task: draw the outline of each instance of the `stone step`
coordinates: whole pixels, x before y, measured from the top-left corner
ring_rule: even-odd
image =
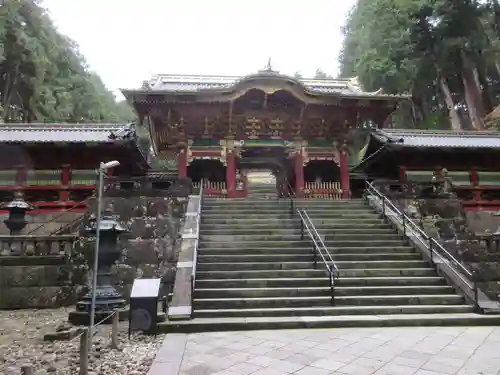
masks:
[[[219,215],[233,216],[260,215],[264,216],[269,215],[276,216],[285,215],[289,215],[290,211],[290,207],[283,207],[269,208],[256,206],[254,207],[249,207],[244,209],[238,208],[233,209],[224,207],[222,208],[218,207],[212,208],[203,207],[202,212],[202,216]],[[353,210],[354,209],[346,210],[318,209],[307,209],[306,211],[312,220],[317,217],[323,218],[346,217],[357,217],[380,218],[379,214],[373,211],[365,209]]]
[[[331,296],[315,296],[313,297],[290,297],[246,298],[194,298],[193,305],[195,310],[202,309],[224,309],[247,308],[262,308],[283,307],[287,306],[292,307],[331,306]],[[409,295],[394,295],[378,296],[368,295],[346,296],[339,296],[335,298],[335,306],[369,306],[392,305],[430,305],[434,304],[439,305],[456,305],[464,303],[464,298],[456,294],[434,295],[413,294]]]
[[[215,228],[211,227],[207,228],[206,225],[202,225],[200,229],[200,234],[207,235],[236,235],[240,236],[247,235],[254,235],[258,234],[263,235],[272,235],[276,234],[283,235],[300,235],[300,226],[297,228],[257,228],[251,227],[247,229],[243,228],[232,228],[225,225],[221,225]],[[318,227],[315,227],[320,235],[332,236],[341,234],[344,235],[370,235],[377,236],[386,234],[397,235],[393,228],[376,228],[370,227],[352,228],[340,228],[329,226],[328,228],[324,228],[320,231]],[[306,229],[304,229],[304,234],[307,235]]]
[[[298,205],[313,205],[317,204],[338,205],[363,205],[367,206],[366,200],[362,199],[338,199],[334,200],[330,199],[323,199],[319,198],[313,199],[306,199],[294,198],[294,203]],[[232,198],[210,197],[204,197],[204,202],[214,202],[237,203],[235,204],[241,203],[252,202],[256,199],[244,198]],[[263,191],[275,191],[275,187],[270,185],[265,186],[261,186]],[[288,202],[290,200],[287,198],[280,198],[279,200],[284,202]]]
[[[225,228],[229,230],[238,230],[259,231],[263,229],[275,228],[276,229],[291,229],[300,230],[300,224],[298,220],[270,220],[249,222],[233,222],[229,220],[226,222],[221,222],[205,220],[202,220],[201,225],[200,224],[201,230],[219,230]],[[349,223],[341,222],[334,224],[325,223],[314,220],[314,225],[317,230],[321,229],[344,230],[372,230],[389,229],[394,231],[390,225],[382,222],[380,223]]]
[[[247,262],[251,263],[256,262],[312,262],[314,257],[311,251],[305,251],[300,254],[262,254],[258,255],[232,254],[226,254],[206,255],[205,250],[198,252],[197,260],[198,264],[205,263],[216,263],[220,262],[224,263],[229,262],[238,262],[242,263]],[[250,264],[248,268],[252,268]]]
[[[255,270],[280,270],[301,269],[314,268],[313,262],[253,262],[249,264],[249,262],[230,262],[226,263],[197,263],[197,270],[202,271],[213,271],[246,270],[250,269]],[[389,269],[393,268],[397,269],[412,268],[422,268],[428,265],[428,262],[421,260],[393,260],[371,261],[336,261],[335,263],[339,269],[341,271],[360,268],[373,269]],[[319,256],[318,257],[318,267],[322,267],[324,266]]]
[[[211,279],[232,279],[240,277],[243,279],[278,278],[317,278],[315,277],[323,278],[327,277],[327,271],[324,269],[298,269],[276,270],[253,270],[223,271],[219,270],[213,271],[200,271],[197,266],[196,276],[196,280]]]
[[[243,202],[222,201],[216,202],[208,202],[204,201],[202,210],[207,210],[226,209],[233,210],[249,210],[253,208],[266,209],[289,209],[292,205],[286,201],[279,201],[275,199],[254,199],[254,200]],[[341,205],[337,205],[322,203],[318,204],[294,204],[293,207],[302,209],[307,211],[311,210],[322,211],[355,211],[374,212],[368,205],[364,204],[348,205],[350,204]]]
[[[194,314],[195,318],[210,318],[233,317],[266,317],[311,316],[309,317],[319,316],[366,315],[368,316],[394,314],[445,314],[468,313],[473,313],[474,309],[471,305],[462,304],[464,305],[406,305],[384,306],[334,306],[316,307],[254,308],[230,309],[218,309],[196,310]]]
[[[196,276],[196,280],[211,279],[233,279],[237,278],[248,279],[277,278],[316,278],[314,277],[324,278],[328,277],[328,273],[325,268],[319,269],[294,269],[260,270],[239,270],[223,271],[219,270],[215,271],[201,271],[197,268]],[[427,277],[436,276],[435,269],[428,267],[410,268],[399,269],[395,268],[345,269],[339,271],[339,279],[343,278],[358,277],[398,277],[402,276],[421,277]]]
[[[280,201],[273,199],[266,199],[262,200],[243,202],[233,202],[227,201],[203,203],[202,211],[215,210],[250,210],[254,208],[258,208],[262,210],[281,210],[290,209],[291,207],[298,208],[308,211],[317,211],[319,212],[336,211],[340,212],[359,211],[376,213],[372,208],[365,204],[351,205],[338,205],[316,204],[292,204],[288,201]]]
[[[292,240],[300,241],[301,237],[300,233],[269,234],[263,233],[256,234],[248,233],[244,234],[222,233],[212,234],[200,233],[200,241],[212,242],[223,242],[228,241],[232,243],[235,242],[242,244],[247,241],[251,242],[260,240],[265,241],[294,241]],[[329,234],[320,234],[324,241],[336,243],[351,239],[354,237],[359,241],[369,241],[375,237],[378,241],[386,241],[388,240],[401,241],[401,236],[394,232],[376,234],[366,233],[360,233],[352,234],[341,232],[343,233]],[[306,233],[303,240],[307,240],[308,236]]]
[[[214,279],[196,280],[196,288],[243,288],[284,287],[328,287],[329,281],[327,277],[317,278],[275,278],[253,279]],[[446,285],[445,279],[437,276],[430,276],[426,277],[351,277],[339,278],[336,282],[336,286],[392,286],[403,285],[407,286],[422,285]]]
[[[196,260],[200,263],[237,262],[251,262],[289,262],[294,261],[296,262],[313,261],[314,257],[311,251],[304,251],[304,253],[298,254],[277,253],[263,254],[211,254],[207,255],[204,251],[200,251]],[[384,260],[403,261],[415,260],[421,261],[422,259],[421,255],[415,252],[399,253],[376,253],[354,254],[342,254],[336,253],[334,254],[330,252],[332,258],[336,261],[380,261]]]
[[[297,247],[305,249],[311,249],[311,242],[307,240],[302,241],[298,240],[266,240],[262,241],[256,240],[242,242],[238,243],[236,240],[228,241],[201,241],[199,245],[200,249],[207,248],[227,248],[240,249],[255,248],[259,247],[264,248],[286,248]],[[401,240],[368,240],[337,240],[331,243],[327,243],[325,244],[329,249],[351,247],[392,247],[396,247],[403,246],[405,243]]]
[[[260,215],[241,217],[228,217],[224,215],[206,215],[202,212],[201,221],[202,224],[225,224],[244,225],[249,228],[256,224],[267,225],[272,227],[283,224],[290,225],[301,223],[297,217],[291,218],[290,215],[284,215],[276,217],[272,216]],[[345,218],[341,219],[337,218],[311,218],[315,226],[322,225],[326,225],[350,227],[355,227],[369,225],[388,225],[385,221],[379,218],[354,218]]]
[[[159,324],[159,331],[165,333],[190,333],[212,331],[237,331],[260,330],[293,329],[304,328],[315,329],[358,327],[397,327],[410,326],[414,327],[423,326],[495,326],[500,324],[500,315],[481,315],[473,313],[440,313],[410,314],[404,313],[402,314],[387,314],[320,316],[263,317],[238,317],[196,318],[192,320],[164,322]]]
[[[279,288],[266,287],[262,288],[227,288],[195,289],[195,298],[199,298],[203,299],[210,298],[244,298],[293,297],[308,297],[331,296],[332,294],[330,287],[281,287]],[[334,293],[335,298],[347,296],[374,296],[419,295],[419,294],[428,295],[447,295],[454,294],[453,287],[445,285],[419,285],[415,286],[361,286],[349,287],[335,286]]]
[[[243,255],[290,254],[304,254],[311,253],[312,249],[311,245],[306,247],[276,247],[272,248],[264,247],[258,247],[224,248],[200,247],[199,254],[206,255],[229,255],[234,254],[239,255]],[[380,247],[345,247],[341,248],[333,247],[328,247],[330,254],[347,255],[371,255],[371,253],[383,254],[394,253],[413,253],[416,251],[410,246]]]

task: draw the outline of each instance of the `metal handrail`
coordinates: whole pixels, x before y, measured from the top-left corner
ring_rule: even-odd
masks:
[[[324,243],[323,239],[321,237],[317,231],[315,227],[306,210],[302,210],[303,213],[306,219],[310,222],[312,227],[313,233],[318,239],[320,244],[325,251],[328,256],[329,261],[332,263],[336,271],[338,271],[338,268],[328,249]]]
[[[411,226],[411,230],[417,233],[426,249],[429,251],[431,263],[435,266],[434,255],[438,257],[446,264],[451,265],[450,268],[455,275],[460,278],[467,287],[474,292],[475,303],[478,303],[477,299],[478,293],[476,282],[475,283],[473,273],[466,268],[436,240],[432,237],[428,236],[410,217],[400,210],[382,193],[368,181],[366,181],[367,189],[365,190],[375,196],[382,201],[382,213],[385,218],[388,218],[387,212],[387,208],[395,213],[400,219],[403,229],[403,233],[405,237],[409,237],[406,229],[407,226]],[[445,259],[446,256],[448,260]]]
[[[317,268],[317,253],[319,253],[324,263],[329,274],[329,284],[331,295],[331,303],[334,304],[335,300],[335,279],[338,279],[339,274],[339,270],[325,244],[315,227],[306,210],[300,210],[299,208],[295,208],[294,200],[295,196],[292,192],[291,186],[288,180],[284,180],[286,181],[288,193],[286,195],[290,202],[290,216],[298,215],[300,221],[301,231],[301,240],[304,240],[304,230],[305,228],[313,244],[314,267]],[[323,254],[323,253],[328,254],[328,261]]]
[[[200,198],[198,207],[197,212],[197,228],[196,230],[197,236],[196,240],[194,244],[193,258],[191,276],[191,303],[193,303],[194,294],[195,288],[196,275],[197,255],[199,243],[199,234],[201,218],[202,204],[203,206],[204,189],[203,184],[200,184],[200,189],[198,194]]]

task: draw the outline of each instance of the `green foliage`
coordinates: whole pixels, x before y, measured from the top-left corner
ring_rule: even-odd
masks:
[[[500,7],[497,0],[480,1],[476,0],[358,0],[356,6],[351,10],[344,31],[345,37],[341,58],[341,76],[346,77],[358,76],[366,89],[371,91],[383,88],[386,93],[411,92],[415,106],[414,112],[405,116],[399,116],[397,126],[407,127],[414,121],[419,127],[434,128],[450,128],[451,111],[456,113],[455,120],[460,119],[460,124],[453,123],[455,127],[481,127],[481,118],[500,102],[500,47]]]
[[[1,117],[6,122],[33,121],[44,122],[123,122],[133,120],[136,116],[131,116],[132,110],[121,102],[117,104],[113,93],[108,91],[98,75],[90,71],[76,44],[65,36],[59,33],[38,0],[5,0],[4,5],[0,6],[0,109]]]

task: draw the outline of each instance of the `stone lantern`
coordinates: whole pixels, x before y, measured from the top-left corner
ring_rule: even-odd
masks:
[[[111,266],[121,257],[121,250],[118,244],[118,239],[121,234],[129,231],[114,218],[111,216],[104,215],[101,220],[100,225],[100,232],[96,294],[95,317],[94,322],[97,323],[108,316],[116,309],[123,309],[127,304],[125,300],[112,284],[111,275]],[[70,313],[69,320],[74,325],[88,325],[92,298],[92,289],[90,289],[86,295],[76,304],[76,311]],[[93,237],[97,234],[96,218],[90,220],[88,225],[85,228],[85,233],[89,236]],[[95,250],[95,246],[92,246],[90,251],[85,254],[89,265],[94,264]],[[125,311],[119,315],[122,319],[127,315]]]
[[[18,192],[19,193],[15,193],[14,199],[9,203],[4,205],[3,208],[9,212],[9,216],[4,222],[10,232],[10,235],[14,236],[16,235],[20,235],[22,231],[28,223],[26,219],[26,215],[27,211],[31,210],[32,208],[23,198],[22,194]]]

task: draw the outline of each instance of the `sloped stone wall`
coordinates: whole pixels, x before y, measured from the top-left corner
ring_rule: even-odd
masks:
[[[481,280],[479,288],[490,298],[500,301],[500,252],[494,241],[486,242],[488,237],[500,229],[500,214],[494,211],[466,212],[462,207],[460,200],[452,193],[440,193],[434,194],[428,191],[427,193],[413,189],[405,192],[392,190],[387,186],[382,186],[378,188],[391,200],[399,210],[403,211],[417,223],[427,235],[439,241],[445,249]]]

